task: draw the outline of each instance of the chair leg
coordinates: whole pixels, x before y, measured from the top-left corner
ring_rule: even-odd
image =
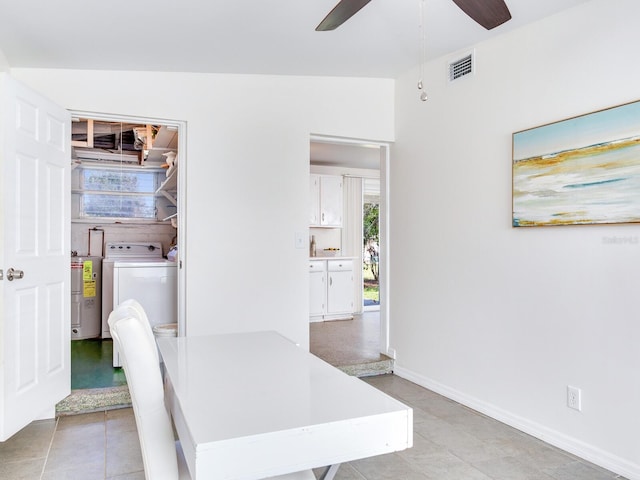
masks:
[[[341,464],[335,464],[326,468],[324,472],[320,476],[319,480],[333,480],[337,472],[340,465]]]

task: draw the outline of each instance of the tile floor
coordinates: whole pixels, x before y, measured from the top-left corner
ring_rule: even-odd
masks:
[[[340,466],[336,480],[609,480],[622,478],[491,419],[394,375],[381,375],[362,379],[414,408],[414,447],[405,451],[356,461]],[[143,480],[144,476],[134,417],[131,408],[125,408],[34,422],[7,442],[0,443],[0,478],[5,480],[66,479],[92,480],[96,479]]]
[[[355,315],[353,319],[321,322],[314,322],[310,324],[310,352],[350,375],[361,377],[366,376],[393,373],[393,360],[380,353],[380,319],[379,311],[368,311],[359,315]]]
[[[43,420],[34,422],[7,441],[0,444],[0,478],[8,480],[95,480],[100,479],[145,480],[134,415],[131,408],[125,408],[92,413],[60,417],[54,420]]]
[[[355,315],[353,319],[321,322],[314,322],[310,324],[310,352],[350,375],[359,377],[393,373],[393,360],[380,353],[380,319],[379,311],[368,311],[362,314]]]
[[[380,334],[379,311],[370,311],[359,315],[355,315],[353,319],[310,323],[310,352],[334,366],[344,366],[379,361],[385,358],[380,352]]]

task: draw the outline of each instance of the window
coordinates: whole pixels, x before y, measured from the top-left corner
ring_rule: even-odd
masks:
[[[72,152],[71,201],[72,221],[79,223],[116,223],[145,224],[170,221],[177,224],[177,173],[177,169],[168,164],[168,159],[177,157],[178,139],[178,126],[79,118],[72,119]]]
[[[74,170],[75,175],[74,182],[76,186],[74,207],[75,217],[80,219],[105,218],[140,220],[156,220],[156,191],[161,182],[160,171],[132,167],[126,168],[113,168],[94,166],[82,166]]]

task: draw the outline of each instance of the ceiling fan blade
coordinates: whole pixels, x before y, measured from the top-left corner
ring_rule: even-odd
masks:
[[[341,25],[366,5],[371,0],[341,0],[329,13],[315,29],[317,31],[326,31],[335,29]]]
[[[479,24],[488,30],[492,29],[504,23],[512,18],[509,10],[504,0],[453,0],[454,3],[470,17]]]

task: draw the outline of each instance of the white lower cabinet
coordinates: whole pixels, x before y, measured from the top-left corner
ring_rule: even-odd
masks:
[[[324,315],[326,307],[326,261],[309,261],[309,277],[310,299],[310,317],[321,317]]]
[[[318,321],[352,318],[354,310],[354,292],[353,259],[331,259],[329,260],[313,260],[309,261],[310,276],[309,280],[310,290],[310,321]]]

